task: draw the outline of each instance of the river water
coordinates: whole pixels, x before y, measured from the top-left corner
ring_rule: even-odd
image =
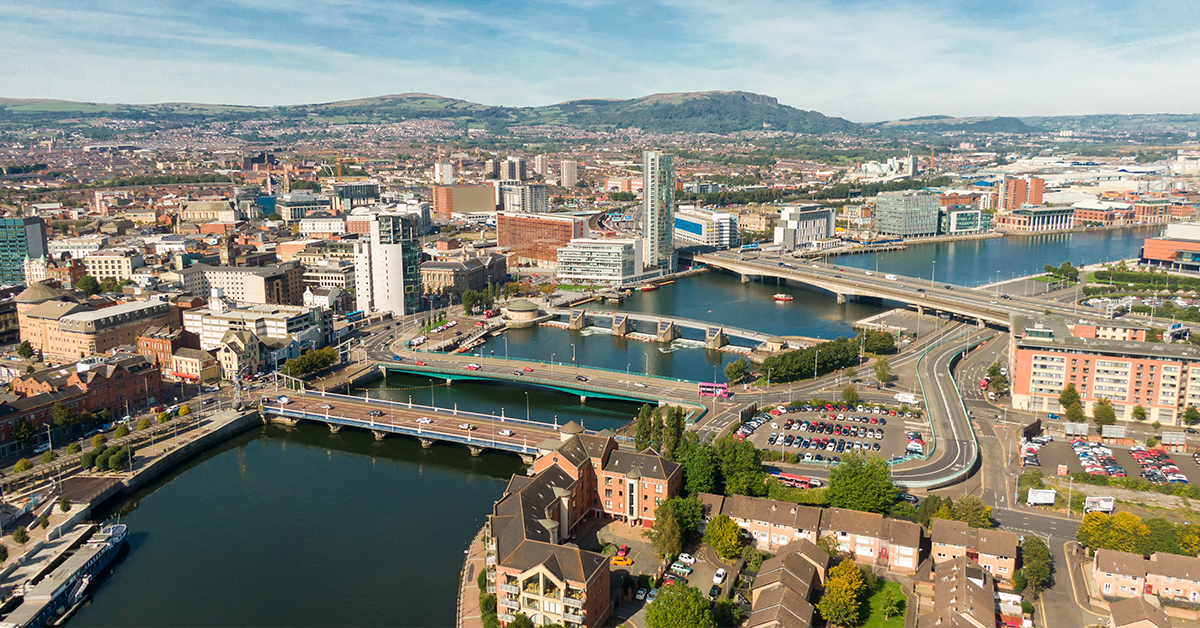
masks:
[[[322,425],[303,424],[295,428],[273,426],[256,429],[220,445],[109,509],[132,527],[129,553],[70,624],[74,626],[450,626],[463,552],[513,473],[522,472],[518,457],[493,453],[474,458],[464,449],[442,445],[424,451],[416,441],[392,437],[378,444],[370,434],[347,429],[334,436]],[[850,323],[884,308],[851,302],[838,306],[828,294],[759,283],[742,284],[734,275],[706,274],[680,281],[653,292],[636,294],[619,309],[676,315],[771,333],[829,338],[851,333]],[[880,269],[921,277],[936,259],[937,279],[967,286],[995,281],[995,272],[1025,274],[1070,258],[1074,263],[1134,257],[1150,229],[923,245],[880,256]],[[447,387],[418,377],[395,375],[371,385],[369,394],[460,409],[525,417],[544,422],[578,420],[591,430],[618,426],[636,411],[635,404],[591,399],[582,405],[576,396],[494,384],[459,382]],[[507,332],[508,355],[570,363],[572,342],[578,363],[707,381],[732,355],[706,351],[687,339],[666,348],[598,333],[541,328]],[[874,267],[874,256],[843,256],[835,261],[849,266]],[[797,296],[791,304],[775,304],[769,296],[778,291]],[[484,350],[503,356],[505,339],[491,339]]]

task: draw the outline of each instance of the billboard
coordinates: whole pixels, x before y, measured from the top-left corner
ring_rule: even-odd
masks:
[[[1186,435],[1183,433],[1175,433],[1163,432],[1161,441],[1163,445],[1186,445]]]
[[[1027,440],[1031,439],[1042,434],[1043,429],[1041,419],[1037,419],[1032,423],[1024,427],[1022,431],[1022,437]]]
[[[1075,423],[1069,422],[1063,425],[1066,436],[1077,436],[1086,437],[1088,434],[1089,426],[1085,423]]]
[[[1114,509],[1115,501],[1114,497],[1087,497],[1085,500],[1084,513],[1099,512],[1111,513]]]
[[[1122,439],[1126,438],[1127,429],[1125,426],[1109,425],[1102,427],[1101,434],[1102,438]]]
[[[1052,489],[1030,489],[1028,493],[1027,500],[1027,505],[1054,505],[1056,497],[1056,491]]]

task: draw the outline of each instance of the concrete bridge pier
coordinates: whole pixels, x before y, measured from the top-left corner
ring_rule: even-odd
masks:
[[[480,456],[484,449],[482,446],[472,445],[468,446],[470,452],[472,456],[476,457]]]
[[[580,400],[581,404],[585,404],[586,403],[587,397],[586,395],[580,395]]]
[[[330,430],[331,434],[338,434],[342,426],[335,424],[330,423],[328,426]]]
[[[665,320],[659,320],[657,328],[657,341],[668,343],[681,336],[681,332],[673,321]]]
[[[387,432],[376,430],[372,430],[372,433],[377,441],[383,441],[386,436],[387,436]]]
[[[581,330],[589,325],[589,318],[584,310],[571,310],[568,328],[572,330]]]
[[[986,325],[985,321],[981,318],[977,318],[976,320],[977,328],[979,329],[983,329],[987,326]]]
[[[632,331],[630,320],[627,315],[619,314],[613,316],[612,330],[612,334],[616,336],[625,336]]]
[[[299,421],[298,419],[293,419],[276,415],[269,421],[272,423],[276,423],[285,425],[291,427],[293,427],[297,425]]]
[[[847,300],[847,296],[839,292],[836,296],[836,300],[837,304],[846,304]]]
[[[742,274],[740,275],[741,281],[741,283],[749,283],[751,280],[751,276],[746,274]]]
[[[424,438],[419,438],[419,440],[423,449],[427,449],[431,448],[434,442],[432,439]],[[377,435],[378,438],[378,432]]]
[[[533,454],[521,453],[519,455],[525,465],[531,465],[535,462],[536,458]]]
[[[728,343],[722,327],[711,326],[706,329],[706,336],[705,345],[706,349],[717,350]]]

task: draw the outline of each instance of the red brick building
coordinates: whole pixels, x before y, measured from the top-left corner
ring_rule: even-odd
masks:
[[[60,403],[76,413],[86,410],[86,393],[77,387],[71,386],[58,391],[27,397],[17,397],[10,395],[0,395],[0,455],[7,456],[15,454],[27,448],[28,444],[18,439],[16,435],[17,425],[21,422],[30,422],[35,431],[40,432],[39,441],[45,438],[45,427],[50,421],[50,411],[56,403]]]
[[[113,357],[95,357],[64,367],[37,372],[14,380],[11,384],[13,392],[25,398],[77,388],[84,394],[84,410],[95,413],[107,408],[118,414],[163,402],[161,369],[142,355],[118,354]]]
[[[557,264],[557,250],[564,247],[573,239],[583,238],[587,236],[588,229],[587,225],[588,217],[571,215],[507,213],[497,214],[498,245],[512,250],[519,263],[529,263],[536,266],[552,266]]]
[[[137,339],[138,352],[159,367],[170,369],[175,351],[182,348],[201,349],[198,335],[180,328],[155,326],[146,329]]]

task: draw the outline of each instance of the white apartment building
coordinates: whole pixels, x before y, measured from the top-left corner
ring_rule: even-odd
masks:
[[[249,331],[260,339],[296,339],[307,348],[320,348],[332,341],[333,325],[333,312],[319,307],[286,306],[278,305],[255,305],[233,308],[220,299],[212,299],[209,307],[185,310],[182,314],[184,329],[199,336],[202,349],[209,350],[218,348],[226,333],[230,331]]]
[[[355,283],[356,309],[366,312],[391,312],[398,315],[413,313],[419,309],[422,296],[420,276],[420,246],[415,217],[405,214],[380,213],[373,216],[369,226],[369,238],[355,242]]]
[[[355,289],[355,268],[352,262],[348,261],[340,264],[329,263],[322,265],[306,266],[302,279],[305,287],[320,288],[337,288],[344,291]]]
[[[818,242],[833,237],[835,233],[835,210],[816,204],[807,204],[803,205],[786,205],[782,207],[780,218],[774,230],[774,244],[781,246],[786,252],[805,247],[811,243]]]
[[[536,213],[549,213],[549,198],[547,185],[521,185],[502,188],[504,210],[511,212]]]
[[[276,202],[276,211],[286,223],[298,222],[310,213],[321,211],[329,211],[332,207],[332,202],[330,198],[302,192],[281,195]]]
[[[739,245],[738,217],[732,214],[688,207],[680,209],[675,215],[674,228],[674,236],[679,246],[700,245],[728,249]]]
[[[87,274],[98,280],[108,277],[113,277],[117,279],[127,279],[131,278],[135,269],[145,266],[144,260],[141,254],[132,250],[115,250],[96,251],[82,259]]]
[[[51,256],[60,259],[64,253],[70,254],[72,259],[81,259],[101,249],[109,243],[109,236],[98,234],[78,237],[55,239],[49,240],[47,247]]]
[[[346,227],[346,222],[344,218],[322,213],[303,218],[299,222],[299,233],[302,238],[308,238],[318,235],[340,234],[345,233]]]
[[[562,160],[560,163],[560,186],[567,188],[574,188],[578,182],[578,163],[573,160]]]
[[[568,245],[558,250],[556,277],[560,283],[566,283],[620,287],[662,275],[662,269],[645,270],[642,257],[643,245],[640,239],[600,239],[584,238],[571,240]]]

